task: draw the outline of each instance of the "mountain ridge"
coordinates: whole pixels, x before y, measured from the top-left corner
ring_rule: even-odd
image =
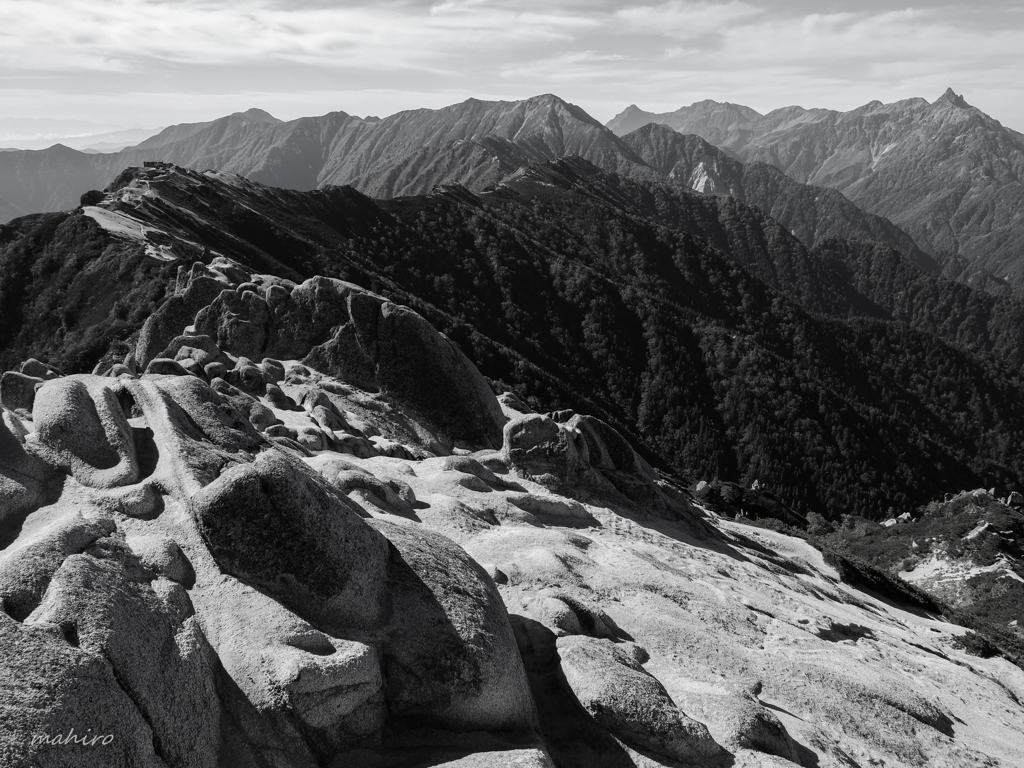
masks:
[[[55,148],[40,155],[15,154],[1,159],[0,194],[34,188],[33,196],[16,210],[50,210],[71,188],[90,189],[100,169],[111,178],[122,169],[117,163],[137,164],[160,158],[198,169],[217,168],[280,187],[304,190],[345,183],[377,198],[429,193],[435,185],[456,182],[478,192],[493,186],[522,166],[576,153],[608,171],[654,182],[663,178],[706,192],[727,192],[699,174],[693,162],[685,171],[686,178],[675,178],[682,168],[665,166],[649,142],[620,139],[579,108],[549,94],[518,102],[487,102],[473,99],[438,110],[412,110],[380,120],[365,120],[340,112],[282,123],[263,113],[238,113],[213,122],[171,127],[152,140],[156,146],[94,158]],[[928,259],[907,236],[840,199],[827,199],[819,211],[817,196],[781,179],[757,184],[758,193],[749,199],[777,218],[809,246],[825,234],[884,240],[924,266]],[[709,147],[702,149],[709,163],[728,164],[735,178],[742,172]],[[672,137],[660,136],[660,145],[672,144]]]
[[[125,339],[166,295],[161,271],[228,253],[254,270],[294,279],[320,274],[357,282],[415,308],[459,344],[493,382],[558,407],[581,406],[631,437],[646,456],[669,456],[676,470],[743,481],[771,477],[788,505],[883,516],[889,506],[930,501],[936,484],[1016,486],[1023,471],[1010,448],[1024,420],[1013,405],[1024,352],[1020,302],[992,297],[920,272],[890,248],[827,239],[812,252],[757,209],[733,198],[688,193],[677,186],[625,179],[575,158],[526,169],[490,192],[475,194],[453,184],[425,196],[376,201],[343,186],[303,192],[270,188],[231,174],[166,168],[135,169],[122,175],[100,206],[15,220],[2,230],[4,273],[0,306],[8,307],[6,356],[44,349],[54,362],[81,367],[128,353]],[[71,297],[85,295],[96,279],[109,281],[98,319],[79,326]],[[62,258],[60,248],[78,241],[95,245]],[[920,374],[942,364],[951,372],[934,379]],[[993,428],[1007,433],[994,441],[982,437]],[[136,249],[131,260],[108,247]],[[64,314],[50,306],[58,299],[68,304]],[[44,258],[30,256],[52,240]],[[961,393],[950,400],[943,393],[949,386]],[[73,264],[92,265],[79,276]],[[36,261],[47,276],[32,275]]]
[[[1004,127],[950,89],[932,103],[916,98],[886,105],[873,102],[848,112],[788,107],[755,117],[729,110],[724,121],[713,125],[704,118],[708,107],[703,103],[660,115],[630,111],[630,121],[658,121],[681,132],[697,134],[745,162],[762,162],[774,165],[796,181],[837,189],[866,211],[886,217],[942,262],[950,275],[998,289],[1002,280],[1018,289],[1024,282],[1024,262],[1019,257],[1020,237],[1014,214],[1024,200],[1024,144],[1019,133]]]

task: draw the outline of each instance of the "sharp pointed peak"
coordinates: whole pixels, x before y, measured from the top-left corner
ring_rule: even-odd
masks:
[[[943,94],[934,104],[938,104],[942,102],[947,102],[957,107],[964,108],[971,107],[964,99],[962,95],[958,95],[950,86]]]

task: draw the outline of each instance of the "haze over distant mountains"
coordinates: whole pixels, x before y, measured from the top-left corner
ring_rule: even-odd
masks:
[[[118,130],[120,126],[110,124],[68,119],[28,118],[0,117],[0,144],[11,140],[52,138],[66,136],[82,136]]]
[[[886,105],[875,101],[848,112],[790,107],[762,114],[741,105],[703,101],[670,113],[653,114],[631,105],[607,124],[619,136],[654,121],[681,133],[698,135],[745,162],[758,161],[772,164],[797,181],[836,189],[865,210],[886,217],[906,231],[923,247],[946,264],[948,273],[985,282],[989,274],[1018,287],[1024,282],[1024,263],[1020,213],[1024,204],[1024,137],[972,106],[950,89],[933,103],[917,98]]]
[[[135,145],[161,130],[160,128],[121,127],[112,125],[73,120],[59,120],[35,118],[0,118],[0,151],[21,150],[40,150],[59,144],[87,152],[111,152]]]

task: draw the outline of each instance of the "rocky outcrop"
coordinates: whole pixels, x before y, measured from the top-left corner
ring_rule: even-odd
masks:
[[[385,608],[383,586],[387,545],[362,519],[356,506],[332,491],[318,475],[284,452],[272,451],[261,454],[254,462],[231,468],[190,500],[191,512],[202,536],[222,571],[267,592],[298,614],[310,617],[316,624],[340,631],[347,628],[367,629],[379,625]]]
[[[500,595],[490,577],[463,551],[445,537],[416,530],[406,526],[374,521],[371,525],[390,541],[389,592],[393,597],[391,618],[386,627],[383,649],[388,702],[392,712],[406,723],[431,724],[463,730],[514,731],[534,727],[534,708],[516,645]]]
[[[220,258],[207,268],[197,263],[189,272],[181,271],[176,293],[148,320],[141,333],[133,358],[139,366],[163,365],[148,372],[180,373],[176,366],[192,363],[208,377],[221,371],[207,368],[228,362],[219,349],[230,349],[238,359],[233,383],[249,389],[277,383],[284,375],[283,365],[270,375],[250,361],[269,359],[298,359],[308,366],[395,404],[427,445],[498,447],[505,418],[485,379],[455,345],[414,312],[347,282],[318,277],[296,286],[285,281],[263,280],[258,285],[236,266]],[[191,333],[180,335],[184,326],[195,326]]]
[[[727,765],[725,751],[712,739],[706,727],[686,716],[674,703],[663,686],[632,657],[609,641],[580,635],[570,635],[558,639],[557,648],[562,672],[567,685],[584,709],[613,734],[631,745],[680,762],[713,765]]]
[[[709,535],[687,496],[662,479],[633,449],[621,434],[600,419],[567,411],[547,415],[531,413],[519,415],[514,412],[504,428],[503,444],[497,458],[515,475],[529,479],[557,492],[585,500],[605,498],[627,506],[636,504],[646,511],[669,516],[689,526],[692,533],[699,538]],[[534,514],[587,518],[589,514],[581,507],[575,508],[563,498],[553,499],[525,496],[509,499],[513,503]]]
[[[192,323],[197,312],[216,298],[223,289],[231,287],[230,279],[219,270],[217,262],[209,268],[197,261],[190,270],[179,267],[178,281],[175,292],[146,321],[138,338],[134,358],[141,366],[148,365],[154,358],[167,356],[160,353],[170,346],[183,329]],[[174,359],[177,349],[168,356]]]
[[[25,448],[22,422],[4,406],[0,406],[3,416],[0,422],[0,523],[21,512],[34,508],[41,503],[45,487],[44,483],[50,473],[45,464],[27,452]]]
[[[0,401],[5,407],[28,419],[32,412],[36,392],[43,383],[44,379],[34,376],[30,376],[20,372],[6,371],[0,377]]]
[[[762,753],[778,756],[800,766],[801,762],[800,751],[786,729],[775,714],[760,704],[752,695],[728,697],[726,704],[720,705],[723,715],[720,719],[727,733],[726,746],[752,749]]]
[[[525,475],[533,478],[546,485],[573,484],[579,480],[579,476],[585,465],[573,439],[573,433],[563,428],[550,418],[541,414],[529,414],[509,421],[504,428],[504,436],[501,457],[507,464]]]
[[[138,458],[127,418],[117,398],[116,388],[102,378],[91,376],[72,376],[45,383],[40,389],[33,411],[36,434],[48,463],[69,471],[81,484],[96,488],[123,486],[136,482],[139,475]]]
[[[527,734],[535,727],[535,711],[503,602],[490,577],[453,542],[437,533],[366,520],[371,514],[348,494],[385,513],[410,513],[417,495],[401,479],[382,479],[337,457],[346,436],[362,441],[366,457],[397,451],[370,425],[403,419],[403,434],[416,438],[415,421],[383,401],[373,382],[364,391],[302,366],[229,355],[207,334],[175,334],[160,353],[175,366],[137,376],[130,366],[117,366],[106,375],[7,376],[34,397],[17,401],[18,411],[4,410],[0,430],[0,522],[14,519],[15,540],[0,551],[0,647],[10,672],[0,676],[6,730],[0,748],[4,765],[220,765],[224,749],[253,765],[309,766],[356,749],[379,748],[386,728],[403,723],[459,733],[466,730]],[[102,713],[116,718],[114,739],[67,759],[56,750],[60,733],[103,740]],[[380,338],[401,351],[401,329],[412,322],[409,338],[430,341],[430,328],[409,312]],[[455,474],[466,468],[498,480],[477,461],[449,456]],[[292,438],[274,438],[281,417],[301,421]],[[202,363],[222,366],[229,380],[208,377]],[[526,753],[498,739],[512,763]],[[405,364],[431,365],[437,347]],[[526,748],[542,766],[544,750]],[[135,729],[139,738],[125,738],[119,728]]]

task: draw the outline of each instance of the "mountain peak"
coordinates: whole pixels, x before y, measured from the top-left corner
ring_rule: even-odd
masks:
[[[970,106],[964,99],[962,95],[956,94],[950,86],[944,93],[934,104],[938,104],[942,102],[947,102],[956,107],[961,108],[969,108]]]
[[[550,104],[568,104],[564,100],[554,94],[548,93],[544,93],[525,99],[524,102],[531,104],[539,104],[543,105]]]
[[[264,110],[257,108],[251,108],[247,110],[236,114],[249,119],[255,122],[264,122],[278,124],[282,122],[282,121]]]

